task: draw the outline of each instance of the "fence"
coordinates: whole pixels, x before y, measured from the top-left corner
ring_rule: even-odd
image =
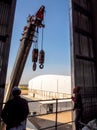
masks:
[[[43,100],[38,100],[28,101],[30,113],[28,117],[28,120],[39,130],[60,130],[58,129],[63,130],[72,130],[72,122],[73,124],[72,117],[72,106],[71,99],[67,99],[63,98],[65,99],[59,99]]]

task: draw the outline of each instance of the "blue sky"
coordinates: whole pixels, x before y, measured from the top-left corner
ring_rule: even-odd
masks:
[[[10,77],[15,60],[18,50],[20,44],[20,40],[22,36],[23,29],[27,24],[27,18],[30,13],[31,15],[35,14],[42,4],[43,6],[44,4],[46,11],[44,19],[45,26],[44,31],[44,37],[43,46],[45,53],[45,58],[44,69],[39,69],[39,65],[37,62],[37,70],[35,71],[32,70],[32,54],[33,44],[30,50],[29,56],[26,63],[21,79],[20,83],[28,83],[29,80],[34,77],[39,75],[48,74],[55,74],[66,75],[70,75],[70,38],[69,19],[69,0],[17,0],[15,15],[13,29],[10,52],[8,69],[7,82],[8,82]],[[38,44],[39,46],[39,50],[40,50],[42,35],[42,31],[40,28],[39,33],[39,40]]]

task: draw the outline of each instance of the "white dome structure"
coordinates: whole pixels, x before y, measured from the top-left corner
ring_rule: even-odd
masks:
[[[71,94],[71,76],[56,75],[42,75],[38,76],[30,80],[28,84],[28,89],[31,90],[35,89],[36,90],[41,90],[50,92],[61,93]]]

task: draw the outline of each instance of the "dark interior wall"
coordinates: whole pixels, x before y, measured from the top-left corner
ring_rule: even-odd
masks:
[[[13,25],[14,16],[16,4],[16,0],[0,0],[0,118],[1,116],[2,103],[1,105],[2,101],[3,103],[4,93],[6,81],[7,70],[8,64],[9,55],[11,42],[12,31]]]
[[[94,49],[95,59],[96,65],[97,67],[97,0],[91,0],[91,8],[92,16],[93,22],[92,20],[93,33]]]
[[[88,121],[96,117],[97,117],[97,76],[97,70],[96,72],[97,66],[97,54],[96,48],[97,50],[97,43],[96,45],[97,39],[97,27],[96,22],[97,24],[97,18],[96,14],[97,10],[97,0],[71,0],[71,21],[70,21],[72,25],[71,26],[71,57],[72,83],[72,88],[76,86],[80,86],[81,88],[81,92],[83,103],[84,110],[83,115],[84,115],[83,118],[84,122],[87,121]]]

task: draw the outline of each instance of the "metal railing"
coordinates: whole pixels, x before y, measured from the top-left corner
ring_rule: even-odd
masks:
[[[58,129],[63,130],[72,130],[72,129],[74,125],[74,121],[72,119],[72,107],[73,109],[71,98],[63,98],[59,99],[37,100],[33,99],[29,100],[28,98],[28,102],[30,113],[28,116],[28,119],[37,129],[34,130],[60,130]],[[92,101],[90,100],[86,100],[87,98],[87,97],[85,98],[84,96],[85,99],[83,103],[84,106],[86,106],[89,101]],[[95,104],[93,104],[91,109],[94,108],[95,108]],[[88,108],[92,106],[90,105],[88,105]],[[95,110],[94,113],[92,111],[92,115],[93,114],[95,114]],[[85,119],[86,117],[88,115],[85,115]],[[83,125],[81,124],[85,122],[83,122],[79,124]],[[96,100],[92,100],[94,101],[96,102]],[[91,97],[88,98],[91,99]],[[3,104],[5,104],[4,102]],[[85,110],[84,111],[85,113]]]
[[[60,130],[58,129],[63,130],[72,130],[72,122],[73,124],[72,117],[72,103],[70,98],[66,99],[68,98],[64,98],[62,99],[58,99],[42,100],[34,100],[28,101],[28,102],[30,113],[28,117],[28,120],[39,130]]]

